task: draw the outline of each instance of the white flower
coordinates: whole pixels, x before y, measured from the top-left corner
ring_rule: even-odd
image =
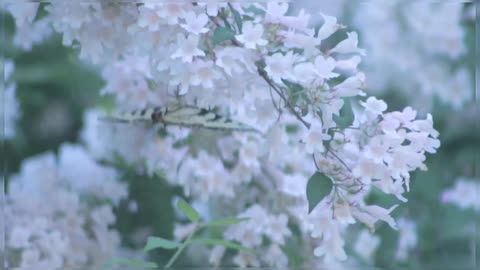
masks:
[[[152,3],[155,5],[159,5],[156,11],[158,15],[159,16],[167,20],[168,25],[174,25],[178,24],[178,19],[181,17],[185,16],[185,14],[189,8],[189,5],[185,3],[179,2],[181,3],[170,2],[166,3]]]
[[[216,266],[220,265],[221,260],[223,257],[226,250],[227,249],[223,246],[215,246],[210,252],[209,260],[208,260],[210,264]]]
[[[343,248],[345,243],[340,233],[339,227],[331,217],[331,213],[324,208],[320,210],[326,212],[321,214],[320,213],[319,222],[314,223],[314,229],[312,232],[312,237],[322,237],[319,247],[318,245],[314,250],[314,255],[318,257],[325,256],[325,260],[331,260],[331,259],[343,261],[347,258],[346,254]],[[321,209],[317,207],[316,209]]]
[[[365,101],[367,102],[360,102],[360,104],[364,107],[365,107],[366,112],[368,112],[373,117],[375,117],[381,114],[387,109],[387,105],[383,100],[379,100],[372,96]]]
[[[365,86],[365,74],[360,72],[350,77],[349,77],[339,84],[338,84],[333,88],[336,90],[336,94],[340,97],[347,97],[359,95],[364,95],[364,94],[362,90]]]
[[[309,14],[306,14],[304,9],[301,9],[298,15],[294,16],[285,16],[280,20],[281,24],[282,24],[291,29],[294,29],[300,31],[306,31],[311,17]]]
[[[238,35],[235,36],[236,39],[243,44],[246,48],[251,49],[256,49],[256,46],[264,46],[267,44],[267,40],[266,40],[262,38],[263,32],[264,30],[262,25],[260,24],[252,25],[254,24],[250,21],[246,21],[248,22],[243,23],[242,29],[242,33]]]
[[[29,240],[32,236],[32,232],[29,228],[22,226],[15,226],[10,233],[8,245],[12,247],[13,248],[27,248],[31,246],[30,240]]]
[[[282,82],[281,79],[291,80],[295,79],[293,72],[293,65],[295,60],[295,56],[293,54],[291,50],[285,55],[280,53],[276,53],[271,56],[266,57],[266,65],[265,70],[267,73],[275,82],[280,83]]]
[[[365,230],[362,230],[357,239],[355,243],[354,248],[355,252],[365,259],[367,260],[371,260],[374,254],[380,243],[380,238]]]
[[[457,179],[454,186],[444,191],[441,196],[442,203],[451,203],[462,209],[466,209],[471,208],[476,211],[480,211],[480,200],[478,200],[478,194],[480,194],[480,185],[478,179],[471,179],[462,177],[462,178]]]
[[[7,3],[7,7],[8,11],[12,14],[15,19],[16,26],[19,27],[23,27],[28,24],[32,24],[34,20],[38,10],[40,3],[28,2],[18,2],[16,3]]]
[[[340,60],[336,62],[335,68],[341,70],[342,72],[349,73],[356,73],[357,71],[357,67],[361,61],[361,57],[360,57],[357,55],[345,60]]]
[[[317,35],[318,39],[323,40],[329,37],[330,36],[340,28],[340,25],[337,24],[337,20],[335,17],[326,15],[322,13],[319,14],[324,18],[324,23],[320,28]]]
[[[184,15],[184,18],[186,23],[185,24],[181,24],[182,29],[183,28],[190,33],[197,35],[205,33],[209,31],[209,30],[206,26],[208,22],[208,18],[206,14],[201,13],[197,16],[194,12],[188,12],[188,13]]]
[[[158,31],[162,23],[162,19],[157,13],[155,10],[150,8],[146,6],[143,6],[139,7],[139,17],[137,22],[138,26],[143,27],[141,28],[146,28],[150,31]]]
[[[240,63],[243,52],[241,48],[227,47],[225,48],[217,49],[215,53],[217,58],[215,62],[216,65],[220,67],[230,76],[232,76],[232,72],[239,73],[243,72],[243,68]]]
[[[192,63],[192,70],[191,85],[201,85],[205,88],[213,88],[215,80],[221,78],[218,72],[214,66],[214,62],[210,61],[197,60]]]
[[[398,230],[395,220],[390,216],[390,213],[399,205],[395,205],[390,208],[391,209],[386,209],[376,205],[371,205],[369,206],[364,206],[363,205],[362,210],[366,211],[368,214],[376,220],[382,220],[386,222],[387,222],[392,229]]]
[[[265,234],[276,243],[282,245],[285,243],[284,237],[292,235],[291,234],[291,232],[288,227],[288,218],[285,214],[281,214],[281,215],[269,217],[265,226]]]
[[[184,62],[192,62],[193,57],[198,56],[205,56],[205,53],[201,50],[197,48],[199,40],[199,37],[196,35],[190,35],[186,37],[182,34],[178,34],[177,37],[177,44],[178,48],[173,54],[171,57],[172,59],[179,58]]]
[[[284,38],[284,45],[288,48],[300,48],[304,49],[304,53],[308,58],[308,56],[318,54],[319,50],[318,47],[321,43],[321,40],[317,37],[315,37],[315,29],[309,29],[304,32],[306,33],[300,33],[292,29],[287,29],[289,30],[279,32]]]
[[[342,204],[337,204],[334,206],[335,210],[335,219],[341,224],[351,224],[355,223],[355,221],[351,213],[351,208],[349,204],[347,203],[340,203]]]
[[[233,262],[237,265],[242,268],[249,267],[258,267],[261,265],[260,264],[255,255],[249,252],[245,251],[239,251],[237,255],[233,258]]]
[[[395,255],[395,259],[400,261],[404,261],[408,259],[408,252],[417,245],[417,239],[416,224],[411,220],[405,218],[401,218],[397,221],[399,229],[399,238],[397,248]]]
[[[335,59],[334,59],[330,57],[326,58],[320,55],[316,57],[314,64],[316,73],[321,77],[325,79],[329,79],[338,76],[339,74],[332,72],[335,67],[335,63],[336,63]]]
[[[106,205],[104,205],[100,207],[93,210],[91,214],[91,218],[93,222],[97,225],[108,227],[110,225],[114,224],[116,218],[111,207]]]
[[[23,267],[27,267],[38,266],[38,264],[40,260],[40,252],[36,249],[26,249],[28,250],[24,250],[21,254],[21,261],[20,266]]]
[[[323,141],[329,139],[329,136],[323,132],[322,124],[320,120],[317,119],[313,122],[312,122],[310,127],[305,133],[303,140],[305,144],[305,149],[307,153],[312,154],[317,151],[319,152],[323,152],[324,148]]]
[[[268,1],[267,4],[265,20],[268,23],[279,23],[284,16],[288,9],[289,8],[288,3],[272,1]]]
[[[337,44],[334,48],[330,50],[330,53],[336,52],[339,53],[358,53],[362,55],[366,55],[365,51],[364,49],[360,49],[356,46],[358,46],[358,36],[356,32],[351,32],[347,33],[348,38],[344,40]]]
[[[269,247],[264,255],[264,257],[268,264],[275,267],[282,268],[288,266],[288,258],[287,256],[282,250],[279,246],[274,244]]]

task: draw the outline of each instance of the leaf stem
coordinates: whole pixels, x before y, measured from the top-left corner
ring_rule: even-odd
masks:
[[[195,233],[197,232],[198,228],[198,226],[197,226],[181,245],[170,259],[165,267],[166,268],[170,268],[177,259],[182,252],[190,242],[190,241]]]

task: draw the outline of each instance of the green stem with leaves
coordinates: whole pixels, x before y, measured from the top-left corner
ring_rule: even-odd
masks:
[[[194,230],[192,232],[186,239],[173,255],[170,259],[165,267],[166,268],[170,268],[173,264],[178,258],[179,256],[190,242],[192,238],[197,231],[198,230],[198,226],[196,226]]]

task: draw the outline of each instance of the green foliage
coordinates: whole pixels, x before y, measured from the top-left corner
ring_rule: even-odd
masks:
[[[113,267],[115,267],[114,269],[118,268],[120,265],[123,269],[123,267],[128,266],[127,270],[128,269],[147,269],[158,268],[158,264],[151,262],[147,262],[136,260],[121,258],[115,258],[106,264],[105,268],[109,269]],[[129,267],[134,267],[132,268]]]
[[[201,218],[199,213],[183,199],[179,199],[177,205],[180,210],[187,216],[194,226],[193,230],[183,242],[179,243],[175,241],[159,237],[150,236],[143,250],[147,252],[158,249],[177,250],[170,258],[164,268],[170,268],[176,261],[184,249],[189,245],[195,243],[199,243],[209,245],[219,245],[234,249],[246,251],[254,253],[253,249],[240,245],[234,242],[221,239],[209,238],[194,238],[194,235],[202,229],[213,227],[228,226],[247,220],[246,218],[229,218],[203,223],[199,223]],[[151,267],[144,267],[147,268],[157,268],[157,264],[151,264],[147,262],[138,261],[126,259],[116,259],[110,263],[113,264],[124,264],[138,266],[146,265]]]
[[[180,244],[174,241],[173,241],[159,237],[151,237],[153,236],[149,237],[147,243],[144,248],[144,251],[147,252],[157,248],[170,249],[174,249],[179,248]]]
[[[340,129],[344,129],[351,126],[354,120],[354,114],[352,108],[352,99],[350,98],[344,98],[344,104],[340,111],[340,115],[335,115],[334,114],[333,119],[337,124],[337,125]]]
[[[242,18],[239,12],[233,8],[231,4],[230,3],[228,4],[232,13],[233,13],[234,19],[238,29],[238,33],[242,33]]]
[[[249,219],[247,218],[228,218],[224,219],[215,221],[211,221],[203,224],[204,227],[212,227],[223,226],[227,226],[235,224]]]
[[[200,219],[200,214],[184,200],[183,199],[179,199],[178,204],[179,209],[188,217],[191,222],[195,223],[199,221]]]
[[[231,248],[245,251],[253,253],[255,253],[253,249],[246,247],[242,246],[231,241],[227,241],[220,239],[200,238],[195,238],[190,241],[192,243],[193,243],[197,242],[209,245],[216,245],[223,246]]]
[[[217,27],[214,32],[212,40],[213,40],[213,44],[216,45],[221,44],[222,42],[234,39],[235,33],[234,31],[226,27]]]
[[[307,197],[309,208],[309,214],[321,200],[331,192],[333,185],[332,180],[321,172],[315,172],[309,179],[307,185],[306,194],[307,192]]]
[[[13,59],[15,63],[14,79],[17,85],[16,95],[20,104],[21,117],[17,125],[15,139],[5,141],[5,151],[8,156],[7,165],[7,173],[13,173],[17,171],[22,160],[27,157],[42,153],[46,151],[58,149],[59,145],[65,141],[72,142],[77,141],[79,132],[82,127],[82,119],[85,108],[94,105],[97,91],[102,87],[103,83],[97,72],[84,64],[77,59],[73,50],[65,48],[61,45],[60,36],[55,36],[40,45],[36,46],[29,53],[16,50],[4,53],[4,57]],[[58,120],[48,120],[53,113]],[[65,123],[57,127],[57,123]]]

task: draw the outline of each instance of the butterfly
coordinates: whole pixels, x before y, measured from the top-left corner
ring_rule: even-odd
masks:
[[[165,126],[170,125],[193,128],[197,127],[202,128],[218,130],[227,130],[249,132],[258,132],[256,129],[247,125],[223,116],[210,109],[200,108],[188,105],[182,105],[184,106],[161,107],[151,107],[124,113],[119,113],[107,116],[101,117],[100,120],[111,122],[130,123],[162,124]]]

